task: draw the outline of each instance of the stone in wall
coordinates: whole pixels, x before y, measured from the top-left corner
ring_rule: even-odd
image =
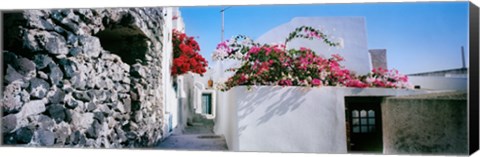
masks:
[[[468,107],[467,102],[467,94],[460,92],[445,92],[412,96],[394,97],[387,98],[382,105],[382,116],[383,134],[384,148],[383,152],[386,154],[435,154],[464,155],[468,154],[468,128],[467,111]]]
[[[148,147],[156,143],[163,135],[162,95],[153,93],[162,93],[161,63],[162,57],[162,31],[165,22],[163,8],[137,8],[133,9],[72,9],[50,10],[31,10],[5,13],[3,27],[6,31],[3,37],[4,41],[4,79],[3,83],[4,87],[1,107],[3,112],[2,123],[3,144],[35,146],[114,148],[127,147]]]

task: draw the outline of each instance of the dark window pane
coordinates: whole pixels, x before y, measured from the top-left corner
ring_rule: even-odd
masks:
[[[361,118],[361,123],[360,121],[361,125],[367,125],[367,119],[365,118]]]
[[[371,117],[375,117],[375,112],[373,110],[369,110],[368,112],[368,116]]]
[[[367,115],[366,111],[365,110],[361,110],[360,113],[360,117],[366,117]]]
[[[354,134],[355,133],[359,133],[360,131],[359,130],[359,126],[354,126],[353,129]]]
[[[357,118],[353,118],[352,121],[352,125],[359,125],[359,119]]]
[[[367,128],[368,130],[367,126],[361,126],[361,132],[364,133],[368,132],[368,131]]]
[[[358,111],[357,110],[353,110],[352,113],[352,117],[358,117]]]

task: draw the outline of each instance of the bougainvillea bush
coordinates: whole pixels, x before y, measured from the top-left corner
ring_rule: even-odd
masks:
[[[319,39],[328,45],[333,47],[342,46],[343,42],[334,42],[327,38],[327,35],[311,27],[302,26],[294,30],[286,40],[284,44],[268,44],[260,45],[247,37],[242,35],[220,43],[213,55],[215,60],[232,59],[242,60],[242,65],[238,68],[232,68],[227,71],[233,71],[234,75],[218,88],[224,91],[236,86],[243,85],[249,86],[254,85],[306,86],[308,87],[331,86],[337,86],[356,87],[360,88],[371,87],[400,88],[410,88],[407,76],[399,74],[397,70],[373,69],[372,72],[366,75],[358,76],[351,72],[340,64],[345,59],[338,54],[335,54],[328,58],[318,56],[315,52],[308,48],[292,49],[286,50],[286,44],[294,38]]]
[[[173,43],[173,63],[171,71],[172,76],[176,76],[190,72],[196,73],[201,75],[206,72],[206,68],[208,64],[204,57],[199,54],[200,48],[198,44],[193,37],[190,37],[185,34],[180,32],[176,30],[173,30],[172,45]]]

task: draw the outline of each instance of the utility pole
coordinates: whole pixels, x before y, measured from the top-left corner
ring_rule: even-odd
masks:
[[[223,42],[224,40],[224,12],[229,8],[231,7],[222,7],[221,12],[220,10],[221,16],[221,41],[219,42]],[[217,81],[219,80],[223,80],[224,76],[224,74],[225,68],[224,70],[222,61],[220,61],[215,64],[218,64],[218,68],[216,68],[219,74],[218,74],[216,79]]]
[[[464,51],[464,47],[462,45],[461,49],[462,57],[462,68],[465,69],[466,68],[465,57]]]
[[[225,41],[224,40],[224,12],[229,8],[231,7],[225,7],[227,8],[222,8],[221,12],[220,10],[221,14],[221,23],[222,21],[221,26],[221,42]]]

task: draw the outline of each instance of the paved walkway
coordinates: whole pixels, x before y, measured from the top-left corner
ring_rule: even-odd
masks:
[[[174,133],[168,137],[164,141],[157,143],[157,148],[163,149],[186,150],[228,150],[225,140],[223,136],[215,135],[213,132],[213,124],[214,126],[213,120],[210,120],[199,117],[194,119],[192,124],[188,125],[183,131],[179,131],[178,133]]]

